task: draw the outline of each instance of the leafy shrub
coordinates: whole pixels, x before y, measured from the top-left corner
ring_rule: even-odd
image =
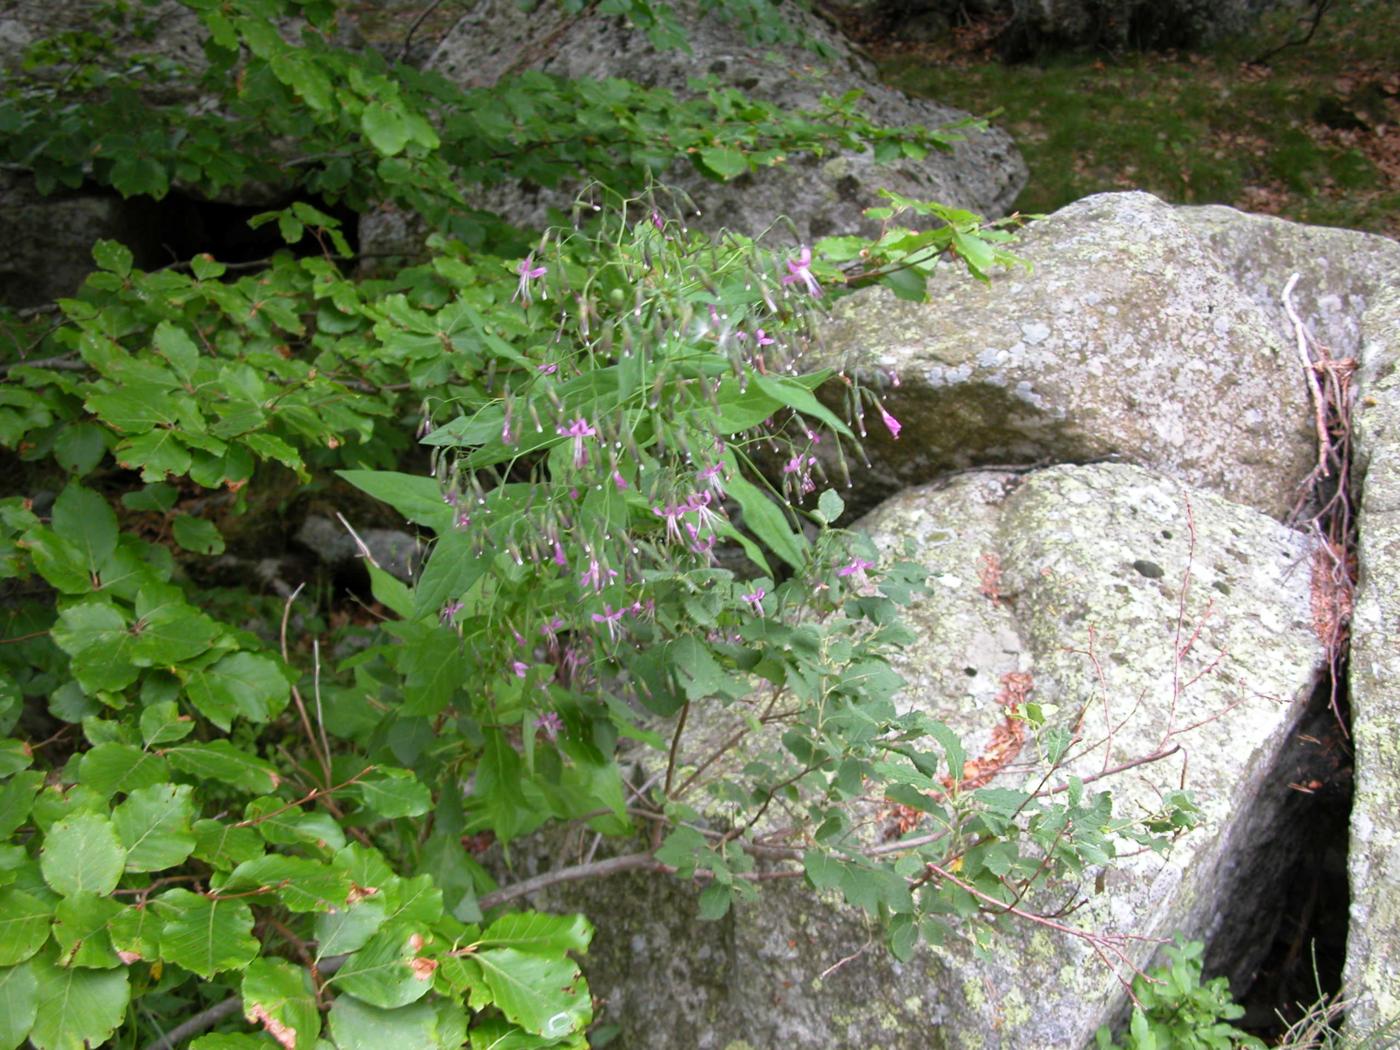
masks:
[[[506,910],[529,886],[499,883],[477,852],[563,821],[645,843],[608,863],[697,880],[707,918],[756,891],[759,851],[870,913],[901,958],[960,919],[1002,923],[1034,886],[1111,858],[1120,837],[1160,848],[1191,819],[1184,795],[1144,822],[1114,818],[1107,793],[962,789],[965,755],[956,735],[928,716],[898,712],[888,652],[908,639],[897,609],[920,589],[914,566],[878,565],[867,540],[834,527],[845,509],[822,465],[850,454],[867,418],[898,432],[877,394],[851,383],[845,419],[814,394],[831,373],[803,371],[821,307],[844,288],[875,279],[913,297],[949,247],[977,273],[1010,261],[1003,232],[966,213],[889,196],[880,239],[834,238],[798,251],[687,230],[685,205],[645,185],[677,155],[724,179],[794,152],[858,143],[911,156],[943,142],[938,133],[874,129],[842,98],[815,114],[786,115],[723,92],[690,102],[621,82],[576,83],[530,74],[472,92],[329,42],[336,7],[326,2],[186,0],[208,31],[202,74],[108,52],[100,35],[78,33],[39,43],[0,101],[5,159],[32,172],[41,189],[102,182],[127,195],[161,196],[175,182],[209,194],[263,179],[357,210],[390,200],[433,229],[422,258],[383,277],[358,277],[338,220],[307,198],[259,217],[298,250],[235,268],[206,254],[149,272],[118,242],[94,245],[96,269],[75,297],[4,320],[12,344],[0,399],[0,442],[33,485],[62,489],[51,501],[17,495],[0,500],[0,576],[7,580],[7,642],[0,650],[0,984],[0,1046],[69,1047],[198,1035],[236,1010],[283,1046],[583,1046],[593,1004],[576,960],[593,935],[586,918]],[[250,519],[273,514],[293,480],[337,500],[354,486],[420,528],[431,554],[409,584],[366,558],[376,616],[332,630],[324,610],[200,583]],[[524,232],[464,204],[463,184],[510,176],[552,183],[582,165],[635,193],[592,187],[556,229]],[[687,722],[716,707],[741,712],[758,744],[739,774],[676,764]],[[871,850],[857,808],[872,791],[940,829]],[[754,840],[775,799],[803,818],[803,829],[779,845]],[[652,746],[665,774],[629,786],[619,759]],[[231,1031],[196,1038],[200,1050],[266,1045]],[[1069,733],[1047,727],[1043,748],[1052,766],[1066,754]],[[921,233],[893,225],[901,211],[940,223]],[[665,29],[665,14],[637,4],[630,13]],[[302,18],[299,44],[269,26]],[[191,82],[214,104],[187,105]]]

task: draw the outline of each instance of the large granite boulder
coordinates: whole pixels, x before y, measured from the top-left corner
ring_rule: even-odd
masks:
[[[823,362],[852,370],[877,391],[885,406],[904,426],[896,442],[877,422],[868,426],[869,470],[857,471],[850,499],[865,507],[905,486],[929,481],[944,471],[978,465],[1074,462],[1113,458],[1152,467],[1282,519],[1294,506],[1314,456],[1306,383],[1295,351],[1195,225],[1183,220],[1178,210],[1142,192],[1088,197],[1029,227],[1014,248],[1034,269],[997,272],[984,284],[954,268],[934,281],[928,303],[903,302],[882,288],[859,293],[839,303],[826,334]],[[827,391],[837,397],[844,388],[833,382]]]
[[[534,69],[571,78],[619,77],[692,96],[691,79],[712,74],[723,84],[791,111],[818,107],[822,96],[862,90],[861,107],[880,124],[939,126],[967,117],[962,112],[908,96],[879,84],[873,65],[827,22],[793,4],[781,7],[791,26],[827,51],[825,57],[795,45],[750,42],[740,27],[713,17],[699,18],[691,5],[677,5],[690,51],[656,49],[642,30],[589,7],[580,15],[567,15],[549,3],[526,12],[513,0],[483,0],[446,36],[428,66],[463,87],[493,84],[506,73]],[[665,181],[690,193],[703,213],[696,224],[757,235],[783,214],[792,219],[799,240],[879,228],[860,212],[881,202],[875,192],[882,187],[995,216],[1005,213],[1025,182],[1026,170],[1008,135],[998,130],[981,133],[969,131],[951,154],[932,153],[924,160],[875,165],[872,154],[838,153],[822,158],[805,157],[721,184],[705,179],[686,164],[667,172]],[[550,191],[512,186],[492,191],[482,203],[522,224],[542,224],[549,206],[568,206],[576,189]]]
[[[1355,771],[1350,853],[1351,908],[1344,995],[1351,1004],[1347,1017],[1348,1031],[1363,1035],[1390,1021],[1392,1037],[1400,1020],[1400,799],[1400,599],[1400,284],[1395,284],[1375,300],[1363,319],[1353,436],[1356,450],[1356,470],[1364,485],[1358,524],[1358,579],[1351,630],[1350,685]]]
[[[1094,783],[1113,790],[1116,813],[1149,812],[1184,777],[1203,810],[1202,826],[1180,837],[1165,858],[1141,852],[1087,873],[1071,923],[1084,929],[1165,938],[1178,933],[1210,939],[1221,967],[1246,980],[1269,941],[1291,833],[1301,830],[1287,809],[1290,794],[1275,767],[1326,663],[1309,607],[1310,540],[1259,513],[1138,467],[1103,465],[1058,467],[1030,473],[975,472],[900,494],[861,523],[885,552],[901,551],[908,540],[931,573],[932,593],[908,611],[918,641],[903,655],[904,703],[934,713],[963,733],[975,754],[1002,721],[1007,688],[1033,686],[1033,698],[1081,721],[1081,748],[1067,770],[1087,779],[1146,756],[1164,757]],[[693,891],[655,876],[623,876],[600,883],[555,886],[534,904],[589,912],[602,921],[586,962],[592,992],[605,1000],[604,1023],[619,1026],[615,1047],[666,1050],[881,1048],[1042,1050],[1084,1047],[1100,1024],[1117,1020],[1127,999],[1123,987],[1083,941],[1028,923],[980,951],[955,938],[902,964],[881,948],[858,916],[792,883],[769,884],[754,905],[737,905],[719,923],[698,923]],[[1033,743],[993,781],[1010,787],[1036,783]],[[1128,940],[1125,962],[1146,965],[1155,944]]]

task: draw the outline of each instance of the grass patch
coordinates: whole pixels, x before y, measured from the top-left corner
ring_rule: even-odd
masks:
[[[1338,0],[1309,44],[1280,51],[1265,67],[1248,62],[1294,34],[1297,8],[1274,11],[1250,35],[1201,54],[1068,55],[1042,62],[1006,67],[986,52],[987,27],[971,26],[929,45],[871,44],[889,84],[993,118],[1013,135],[1030,168],[1030,182],[1015,205],[1026,212],[1047,212],[1094,192],[1141,188],[1176,203],[1222,203],[1305,222],[1350,227],[1400,236],[1400,5],[1386,0]]]

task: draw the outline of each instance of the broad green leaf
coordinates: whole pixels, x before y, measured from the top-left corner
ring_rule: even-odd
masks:
[[[38,791],[43,783],[44,776],[40,771],[28,770],[18,774],[0,786],[0,840],[7,840],[28,818]]]
[[[328,813],[321,811],[305,811],[297,807],[288,807],[282,799],[271,796],[264,796],[250,801],[244,808],[245,819],[267,842],[280,845],[306,844],[319,849],[335,851],[345,847],[345,835],[339,823]]]
[[[361,127],[375,149],[386,156],[393,156],[401,152],[414,135],[406,114],[400,106],[392,106],[380,101],[374,101],[366,105],[361,115]]]
[[[405,583],[372,563],[366,562],[365,567],[369,574],[371,583],[371,593],[377,601],[402,618],[412,618],[414,602],[414,594]]]
[[[326,864],[309,859],[278,854],[269,854],[237,865],[224,887],[230,889],[265,886],[275,890],[277,897],[287,909],[293,912],[325,912],[345,906],[352,885],[343,872]]]
[[[192,377],[201,355],[198,347],[185,331],[167,321],[161,321],[154,331],[153,344],[156,352],[169,363],[171,368],[180,379],[188,382]]]
[[[207,650],[220,633],[221,626],[186,602],[183,594],[177,586],[163,584],[149,584],[139,591],[135,605],[136,619],[130,630],[135,639],[130,656],[132,663],[139,667],[156,666],[165,667],[198,655]]]
[[[160,756],[128,744],[110,742],[97,745],[83,755],[79,768],[78,781],[107,799],[118,792],[127,793],[168,781],[170,777],[169,765]]]
[[[87,893],[106,895],[116,888],[125,864],[126,853],[110,820],[105,816],[93,813],[80,813],[56,822],[45,836],[40,858],[41,869],[44,879],[55,892],[65,896]]]
[[[480,943],[488,947],[507,947],[530,953],[559,956],[569,951],[585,952],[593,935],[593,927],[584,915],[553,915],[536,912],[521,912],[504,915],[494,921],[481,936]]]
[[[105,429],[91,423],[80,422],[65,424],[54,437],[54,457],[64,469],[80,476],[90,473],[101,461],[106,452]]]
[[[314,928],[317,945],[317,959],[349,953],[361,949],[387,920],[387,902],[382,894],[376,893],[353,904],[317,915]]]
[[[142,739],[148,747],[178,741],[189,735],[194,730],[194,723],[190,716],[181,714],[178,705],[172,701],[162,701],[150,705],[142,711],[139,722]]]
[[[373,774],[357,782],[356,786],[366,807],[380,818],[387,819],[422,815],[431,809],[432,799],[428,789],[408,770],[382,766]]]
[[[752,382],[771,397],[805,415],[819,420],[836,433],[849,437],[854,437],[844,422],[819,401],[803,383],[790,377],[759,374],[752,375]]]
[[[46,955],[42,954],[29,961],[36,983],[37,1015],[29,1037],[36,1050],[82,1050],[103,1045],[112,1035],[125,1016],[130,994],[126,969],[102,970],[57,967]]]
[[[701,892],[699,900],[698,917],[701,921],[717,921],[728,913],[732,899],[733,887],[717,882],[713,882]]]
[[[210,667],[176,671],[186,684],[189,699],[199,712],[222,729],[228,730],[235,714],[256,723],[266,722],[280,714],[290,700],[290,686],[278,661],[265,655],[241,651],[225,657]]]
[[[421,624],[396,625],[406,643],[399,653],[399,669],[403,676],[404,703],[401,714],[417,716],[432,716],[440,712],[453,700],[466,676],[461,655],[462,644],[455,632]]]
[[[180,477],[191,469],[192,458],[189,448],[181,439],[177,431],[163,427],[155,427],[127,438],[120,442],[113,451],[117,462],[128,469],[140,469],[142,481],[156,483],[169,476]]]
[[[218,870],[230,870],[239,864],[262,855],[265,848],[263,839],[253,827],[242,827],[210,819],[203,819],[195,822],[192,828],[196,841],[194,855]]]
[[[121,690],[135,681],[139,674],[131,659],[136,640],[127,629],[127,620],[115,607],[104,601],[94,600],[81,603],[64,609],[52,631],[53,641],[72,657],[72,669],[74,676],[87,693]]]
[[[313,1050],[321,1029],[320,1015],[307,970],[279,959],[258,958],[245,969],[241,985],[244,1017],[250,1022],[260,1026],[286,1050]]]
[[[128,798],[113,811],[112,821],[119,837],[127,849],[126,870],[133,872],[153,872],[180,865],[190,854],[197,843],[189,825],[194,813],[191,786],[161,783],[131,792]]]
[[[265,793],[274,790],[281,781],[269,763],[238,748],[226,740],[215,740],[207,743],[180,743],[161,752],[175,768],[202,778],[215,779],[250,792]]]
[[[728,492],[739,504],[742,510],[744,527],[789,565],[800,570],[804,567],[807,543],[801,536],[794,533],[784,513],[762,490],[738,475],[735,468],[727,483]]]
[[[341,470],[336,473],[344,480],[370,495],[392,506],[409,521],[431,528],[440,533],[451,532],[453,509],[444,502],[443,492],[435,478],[388,471],[354,470]]]
[[[565,1036],[586,1026],[592,1019],[591,1001],[586,982],[575,964],[567,958],[553,958],[522,952],[510,947],[479,952],[474,956],[492,993],[495,1004],[507,1019],[533,1034],[555,1038]]]
[[[16,1050],[28,1035],[37,1015],[38,996],[37,980],[29,963],[0,970],[0,1050]]]
[[[252,934],[253,918],[247,899],[219,900],[181,889],[167,891],[155,900],[154,905],[163,921],[159,935],[160,954],[163,961],[178,965],[206,979],[219,972],[244,967],[258,956],[261,945]]]
[[[145,434],[156,428],[171,430],[179,426],[183,417],[199,418],[194,404],[187,396],[175,394],[171,387],[147,381],[124,384],[120,390],[90,395],[85,402],[88,410],[120,432],[130,436]],[[121,462],[122,456],[119,450],[116,458]]]
[[[130,906],[123,909],[113,916],[108,924],[108,934],[112,944],[122,961],[128,964],[141,960],[156,961],[159,957],[159,932],[163,922],[151,907]]]
[[[839,886],[844,874],[845,866],[838,860],[820,852],[808,851],[804,856],[804,870],[811,885],[818,890],[834,889]]]
[[[449,1050],[448,1046],[438,1040],[439,1018],[431,1003],[419,1001],[397,1009],[382,1009],[366,1003],[350,995],[341,995],[336,998],[329,1015],[330,1029],[339,1050],[383,1050],[412,1047],[416,1050]],[[451,1044],[450,1050],[456,1050],[460,1044]]]
[[[37,525],[26,531],[19,545],[29,552],[36,571],[55,588],[65,594],[89,594],[95,587],[84,550],[75,542],[71,542],[45,526]]]
[[[177,544],[184,550],[206,555],[217,555],[223,553],[225,546],[221,533],[213,522],[188,515],[177,515],[172,522],[172,534]]]
[[[53,918],[53,937],[60,949],[59,964],[65,966],[111,969],[123,965],[113,947],[108,931],[108,924],[124,907],[115,898],[86,894],[63,898],[56,906]]]
[[[491,564],[488,557],[478,555],[468,537],[460,533],[449,532],[437,540],[413,592],[413,608],[410,618],[417,620],[429,614],[436,614],[448,603],[460,599],[485,573]]]
[[[726,180],[747,172],[749,168],[748,160],[744,154],[738,150],[720,147],[713,147],[700,150],[698,155],[704,167],[714,174]]]
[[[102,239],[95,242],[92,249],[93,258],[99,268],[124,278],[130,274],[134,259],[132,252],[125,245],[113,240]]]
[[[33,896],[13,887],[0,889],[0,966],[13,966],[32,956],[47,941],[52,915],[52,908]]]
[[[33,756],[28,743],[12,738],[0,739],[0,779],[7,778],[31,765]]]
[[[419,999],[430,990],[435,963],[418,957],[425,936],[403,923],[394,923],[376,933],[363,948],[351,955],[332,980],[339,988],[369,1004],[388,1010],[407,1005]]]
[[[835,523],[841,516],[845,508],[845,503],[835,490],[827,489],[821,493],[818,502],[818,511],[826,524],[830,525]]]

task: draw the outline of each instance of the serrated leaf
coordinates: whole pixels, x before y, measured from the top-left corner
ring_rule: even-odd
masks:
[[[258,956],[261,945],[252,935],[253,917],[247,901],[242,899],[229,900],[213,899],[181,888],[163,893],[154,903],[163,921],[159,934],[160,954],[162,960],[182,967],[206,979],[219,972],[244,967]]]
[[[530,1033],[553,1038],[563,1037],[586,1026],[592,1019],[591,1001],[586,982],[573,961],[529,954],[508,947],[479,952],[474,956],[492,993],[495,1004],[507,1019]]]
[[[196,841],[190,827],[194,812],[191,786],[162,783],[131,792],[128,798],[113,811],[112,822],[127,851],[126,870],[133,872],[154,872],[182,864],[194,849]]]
[[[178,705],[173,701],[161,701],[146,707],[141,713],[139,725],[143,741],[148,747],[181,740],[194,730],[194,723],[190,716],[181,714]]]
[[[192,378],[200,356],[200,350],[185,331],[167,321],[162,321],[156,327],[153,338],[154,348],[168,363],[181,380],[188,381]]]
[[[414,929],[401,923],[395,923],[375,934],[362,949],[352,954],[332,980],[347,993],[372,1005],[388,1010],[414,1003],[432,988],[432,967],[424,965],[425,959],[415,966],[423,936]]]
[[[373,774],[357,782],[356,786],[366,807],[380,818],[387,819],[422,815],[431,809],[432,799],[427,787],[422,784],[410,770],[382,766]]]
[[[570,951],[585,952],[588,947],[594,932],[592,925],[584,915],[553,915],[536,912],[523,912],[504,915],[493,921],[480,938],[480,943],[488,947],[510,947],[523,952],[558,956]]]
[[[164,749],[162,753],[175,768],[202,778],[215,779],[253,793],[266,793],[275,789],[280,780],[269,763],[238,748],[226,740],[217,740],[206,743],[183,743]]]
[[[277,854],[269,854],[237,865],[225,885],[229,889],[265,886],[274,889],[278,898],[287,909],[293,912],[325,912],[345,905],[351,888],[350,880],[341,871],[326,864],[309,859]]]
[[[52,908],[37,898],[16,888],[8,887],[0,890],[0,966],[13,966],[31,957],[47,941],[52,915]]]
[[[125,863],[126,853],[108,817],[93,813],[81,813],[55,822],[45,836],[40,858],[41,871],[45,880],[54,891],[66,897],[82,893],[106,895],[117,887]]]
[[[269,722],[285,708],[290,698],[290,686],[277,661],[264,655],[241,651],[225,657],[210,667],[177,671],[186,684],[189,699],[199,712],[222,729],[228,730],[235,714],[257,723]]]
[[[61,899],[55,908],[52,931],[54,939],[60,948],[59,963],[64,966],[110,969],[121,965],[107,931],[108,923],[124,908],[116,899],[86,894]]]
[[[37,1015],[29,1037],[36,1050],[82,1050],[103,1045],[124,1019],[130,995],[126,969],[102,970],[57,967],[46,955],[38,955],[28,963],[36,980]]]
[[[177,515],[172,522],[172,534],[176,542],[182,549],[196,553],[208,555],[217,555],[223,553],[225,547],[222,535],[216,525],[208,520],[187,515]]]
[[[244,1017],[251,1023],[261,1026],[285,1050],[313,1050],[321,1030],[320,1015],[307,970],[279,959],[258,958],[247,967],[241,985]]]
[[[351,905],[320,914],[316,917],[314,931],[317,943],[317,959],[359,951],[387,920],[387,903],[384,895],[376,893]]]
[[[421,1001],[396,1009],[382,1009],[365,1003],[349,994],[336,997],[329,1016],[330,1029],[339,1050],[385,1050],[398,1047],[449,1050],[438,1039],[438,1017],[430,1003]],[[458,1050],[455,1044],[450,1050]]]
[[[245,861],[261,856],[264,851],[264,841],[254,828],[237,826],[210,819],[202,819],[194,823],[192,828],[196,841],[194,855],[219,870],[230,870]]]
[[[97,745],[84,754],[79,767],[78,781],[106,799],[119,792],[127,793],[170,780],[170,767],[160,756],[128,744],[109,742]]]
[[[30,965],[26,963],[0,971],[0,1050],[14,1050],[23,1043],[31,1028],[37,1015],[37,981]]]

